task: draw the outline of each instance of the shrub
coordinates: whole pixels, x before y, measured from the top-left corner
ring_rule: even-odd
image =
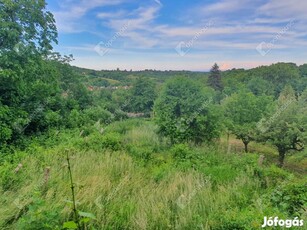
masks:
[[[104,109],[101,107],[98,107],[94,108],[90,108],[83,111],[86,122],[87,123],[91,124],[96,122],[99,121],[106,124],[111,123],[111,122],[114,118],[114,115],[108,111]]]
[[[192,157],[192,152],[187,144],[177,144],[173,146],[171,150],[170,149],[173,158],[177,160],[184,160],[191,159]]]
[[[275,207],[276,205],[279,209],[284,211],[288,213],[291,217],[301,216],[304,211],[306,210],[307,206],[307,183],[305,182],[306,183],[294,184],[288,184],[284,186],[280,186],[275,189],[274,190],[271,194],[270,196],[270,200]]]
[[[87,149],[91,149],[95,151],[100,151],[104,149],[108,149],[113,151],[117,151],[121,149],[122,147],[121,138],[119,134],[115,133],[111,133],[103,134],[96,132],[84,138],[84,142],[83,143],[82,142],[80,147],[83,148]]]
[[[212,221],[212,230],[254,230],[259,229],[263,220],[263,214],[259,213],[258,210],[252,209],[253,208],[248,208],[246,209],[240,209],[242,210],[233,209],[220,212],[214,214],[214,221]]]
[[[128,117],[127,113],[119,109],[116,109],[114,112],[114,120],[117,121],[121,121],[127,119],[128,119]]]
[[[165,163],[163,164],[152,168],[152,173],[154,181],[158,183],[159,182],[163,180],[169,173],[170,175],[170,173],[172,169],[171,165]]]
[[[61,116],[58,112],[55,112],[50,110],[45,113],[45,118],[46,124],[49,128],[52,127],[58,127],[60,125],[62,117]]]
[[[11,163],[5,162],[0,168],[0,183],[1,187],[5,190],[9,190],[13,189],[17,187],[16,185],[21,181],[21,175],[20,177],[21,172],[17,173],[15,173],[14,169],[16,168],[17,164],[16,165]]]
[[[103,135],[101,144],[103,148],[109,149],[113,151],[117,151],[121,149],[122,147],[121,138],[120,134],[114,133],[110,133]]]
[[[1,151],[2,156],[0,159],[0,187],[5,190],[13,190],[18,188],[20,184],[20,182],[25,179],[24,178],[25,173],[24,166],[19,165],[26,157],[26,153],[24,152],[17,152],[16,150],[15,154],[5,154]],[[18,168],[17,173],[15,170]]]
[[[291,174],[280,168],[274,165],[272,165],[268,168],[262,168],[256,167],[254,170],[254,172],[255,176],[259,177],[262,187],[266,187],[275,186],[285,180],[291,177]]]
[[[46,206],[48,208],[45,201],[41,198],[37,197],[35,197],[33,201],[29,207],[27,213],[19,219],[17,223],[18,229],[29,230],[39,230],[43,229],[48,230],[60,230],[60,212],[57,210],[45,210]]]
[[[82,126],[84,123],[84,119],[82,115],[78,110],[74,109],[73,109],[68,116],[67,120],[67,124],[65,125],[69,128],[74,128]]]
[[[139,147],[132,145],[128,145],[127,148],[129,152],[132,156],[145,161],[146,162],[147,162],[152,159],[153,148],[149,147]]]
[[[10,112],[8,107],[4,106],[0,103],[0,131],[1,129],[0,136],[0,143],[1,145],[11,138],[13,132],[10,126],[9,127],[10,119]]]

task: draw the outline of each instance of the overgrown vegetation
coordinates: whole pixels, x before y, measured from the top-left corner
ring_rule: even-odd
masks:
[[[183,71],[95,71],[70,66],[71,57],[52,52],[52,44],[56,43],[57,33],[52,14],[45,9],[45,1],[0,1],[0,209],[0,229],[200,229],[259,229],[265,216],[277,216],[283,219],[306,219],[307,201],[307,153],[305,148],[307,137],[307,76],[306,65],[298,66],[292,63],[280,63],[248,70],[235,69],[221,72],[216,63],[209,74]]]
[[[96,218],[87,223],[87,229],[170,229],[179,228],[220,229],[221,225],[225,229],[259,229],[263,216],[274,214],[284,218],[305,217],[306,201],[306,172],[298,174],[275,166],[275,154],[269,152],[261,166],[258,162],[259,154],[244,153],[243,149],[234,153],[226,153],[227,145],[223,144],[208,146],[195,146],[186,144],[170,145],[166,142],[161,142],[151,121],[137,120],[117,122],[107,127],[103,135],[97,129],[87,136],[81,136],[75,131],[50,132],[49,136],[42,136],[31,141],[33,143],[23,151],[16,151],[13,155],[9,155],[1,165],[1,217],[0,228],[23,229],[62,229],[63,223],[73,220],[73,213],[71,207],[71,193],[66,161],[66,150],[71,153],[71,168],[74,180],[77,208],[94,214]],[[116,132],[118,136],[118,144],[122,147],[114,149],[114,139],[106,139],[103,146],[99,140],[105,136],[113,136]],[[47,182],[44,178],[47,166],[51,169]],[[16,172],[15,168],[19,165],[23,166]],[[262,152],[260,147],[257,152]]]

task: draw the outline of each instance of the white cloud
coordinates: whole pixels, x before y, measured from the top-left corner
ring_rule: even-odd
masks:
[[[59,4],[61,9],[58,11],[52,13],[54,14],[56,21],[57,27],[60,32],[63,32],[70,33],[83,31],[88,28],[85,28],[81,26],[79,20],[84,16],[85,16],[87,12],[98,7],[100,7],[112,5],[117,5],[127,1],[128,0],[93,0],[89,1],[85,0],[78,1],[66,0],[62,0],[64,1],[59,1]]]
[[[97,17],[100,19],[106,19],[121,18],[128,14],[128,12],[123,10],[120,10],[116,12],[102,12],[97,14]]]
[[[111,19],[108,24],[111,28],[115,30],[119,30],[122,26],[123,21],[129,21],[129,30],[133,31],[134,30],[141,30],[139,29],[145,30],[149,30],[150,26],[150,25],[157,16],[157,14],[160,8],[155,6],[151,6],[153,7],[141,7],[133,11],[125,17],[123,17],[119,19]]]
[[[215,61],[224,62],[225,68],[242,67],[250,68],[261,64],[267,64],[278,61],[299,60],[286,55],[291,53],[290,49],[306,47],[306,25],[304,21],[307,17],[305,11],[307,3],[299,0],[286,1],[282,0],[221,0],[211,4],[203,4],[196,7],[192,3],[190,8],[182,9],[182,14],[177,15],[177,23],[168,22],[158,23],[158,18],[163,11],[159,11],[164,7],[160,1],[154,0],[142,2],[140,6],[128,11],[121,3],[132,2],[131,0],[104,0],[80,1],[64,0],[60,3],[61,8],[55,14],[60,32],[68,32],[87,31],[91,29],[91,23],[95,23],[98,27],[102,25],[101,30],[90,31],[106,42],[125,27],[125,31],[114,41],[109,53],[102,58],[98,57],[93,48],[96,44],[67,47],[69,49],[83,54],[93,52],[93,56],[77,60],[78,66],[83,61],[93,68],[113,68],[120,67],[138,69],[150,68],[165,69],[188,69],[199,70],[209,68]],[[294,16],[296,20],[294,25],[282,35],[274,45],[274,53],[285,52],[280,56],[268,55],[265,60],[254,50],[260,42],[269,42],[284,29],[283,28]],[[178,56],[174,49],[180,41],[188,42],[198,34],[210,19],[215,23],[198,37],[190,52],[183,58]],[[92,18],[87,17],[89,12],[94,9],[100,11]],[[117,5],[122,7],[114,7],[112,12],[104,10],[104,6]],[[243,62],[239,60],[254,60],[250,62]],[[232,57],[223,56],[230,52]],[[303,49],[300,58],[305,55]],[[209,64],[203,65],[204,60]],[[249,54],[244,57],[240,54]],[[102,61],[106,66],[101,66]]]
[[[261,14],[273,17],[274,18],[286,18],[307,19],[306,9],[307,7],[307,1],[301,0],[290,0],[292,1],[286,0],[269,0],[266,4],[262,5],[258,10],[258,13]]]
[[[155,5],[156,6],[144,7],[140,7],[124,17],[121,18],[111,19],[108,21],[107,25],[115,31],[119,31],[122,29],[124,22],[128,23],[127,28],[123,36],[125,39],[125,45],[129,47],[129,39],[131,43],[130,46],[134,47],[145,48],[149,48],[155,46],[158,42],[157,38],[152,35],[152,28],[155,27],[154,22],[159,13],[160,7]]]
[[[231,12],[244,8],[245,5],[241,2],[243,1],[235,0],[229,1],[224,0],[226,1],[221,1],[213,4],[204,6],[202,10],[203,12],[207,12],[211,14],[219,12]]]
[[[224,16],[223,14],[233,13],[235,12],[254,8],[257,2],[257,0],[223,0],[215,3],[209,4],[204,4],[194,9],[194,13],[196,11],[202,14],[209,15],[214,15],[219,14],[218,17]]]
[[[160,0],[154,0],[155,2],[161,6],[163,6],[163,5]]]

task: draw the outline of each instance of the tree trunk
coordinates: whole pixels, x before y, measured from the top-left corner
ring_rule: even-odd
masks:
[[[230,142],[229,144],[230,140],[230,134],[231,133],[227,132],[227,153],[231,152],[230,151]]]
[[[244,145],[245,152],[248,153],[248,146],[249,142],[243,141]]]
[[[278,165],[281,169],[283,167],[284,163],[285,156],[286,152],[283,150],[279,150],[279,161]]]
[[[227,132],[227,145],[229,145],[230,136],[230,132]]]

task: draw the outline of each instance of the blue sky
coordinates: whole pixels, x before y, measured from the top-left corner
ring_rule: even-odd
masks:
[[[72,65],[100,70],[105,69],[126,69],[141,70],[146,69],[207,71],[216,61],[222,69],[239,68],[249,68],[279,62],[294,62],[300,65],[307,61],[307,1],[301,0],[215,0],[97,0],[47,0],[47,9],[54,14],[59,34],[59,45],[55,46],[55,50],[65,54],[73,54],[75,59]]]

